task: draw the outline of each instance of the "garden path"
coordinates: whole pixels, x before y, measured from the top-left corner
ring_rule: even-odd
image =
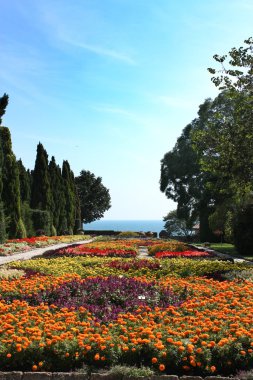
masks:
[[[45,247],[41,248],[37,248],[29,251],[17,253],[13,255],[9,256],[4,256],[0,257],[0,265],[6,264],[13,261],[23,260],[27,260],[32,258],[33,257],[41,255],[48,250],[56,249],[66,247],[72,245],[76,243],[79,244],[83,244],[92,242],[92,239],[88,240],[86,240],[68,243],[69,244],[63,243],[62,243]]]
[[[152,257],[148,256],[148,248],[145,246],[139,246],[138,254],[137,257],[143,259],[149,259]]]

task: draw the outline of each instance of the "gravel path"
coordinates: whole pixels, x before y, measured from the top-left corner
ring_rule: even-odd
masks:
[[[62,243],[45,247],[41,248],[37,248],[29,251],[17,253],[10,256],[1,256],[0,259],[0,265],[1,265],[14,261],[31,259],[33,257],[41,255],[45,252],[49,250],[61,248],[73,245],[74,244],[83,244],[92,242],[92,239],[88,240],[86,240],[73,242],[66,244],[67,243]]]
[[[139,246],[138,254],[138,258],[145,259],[149,259],[152,257],[148,256],[148,248],[145,246]]]

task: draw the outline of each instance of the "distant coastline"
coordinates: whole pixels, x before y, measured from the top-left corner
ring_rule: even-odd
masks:
[[[164,229],[164,222],[161,220],[102,220],[104,219],[87,224],[83,225],[84,230],[104,230],[125,231],[129,231],[146,232],[150,231],[159,233],[160,231]]]

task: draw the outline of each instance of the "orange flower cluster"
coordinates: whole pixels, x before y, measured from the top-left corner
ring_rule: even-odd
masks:
[[[252,325],[253,305],[253,294],[252,283],[228,281],[220,282],[200,277],[178,278],[169,277],[160,281],[158,286],[170,288],[175,292],[185,293],[186,301],[179,307],[171,306],[165,309],[142,307],[134,313],[120,314],[117,321],[106,324],[99,324],[92,315],[83,308],[76,311],[64,308],[60,309],[52,305],[29,306],[26,302],[15,300],[9,303],[3,299],[0,303],[0,351],[1,369],[6,370],[72,370],[84,364],[100,367],[121,363],[136,365],[149,365],[161,372],[183,374],[197,374],[204,375],[213,373],[230,374],[241,368],[253,368],[253,329]],[[73,275],[57,277],[35,275],[28,278],[0,281],[0,291],[3,298],[9,294],[31,293],[58,286],[67,280],[79,276]]]

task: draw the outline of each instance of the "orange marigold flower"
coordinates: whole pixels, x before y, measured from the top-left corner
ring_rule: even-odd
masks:
[[[6,356],[7,358],[11,358],[12,356],[11,352],[10,354],[9,352]]]
[[[96,355],[95,353],[94,360],[96,360],[96,361],[100,359],[100,355],[97,353]]]
[[[164,364],[160,364],[159,366],[159,370],[162,371],[166,370],[165,369],[165,365]]]
[[[37,365],[33,365],[32,367],[32,371],[37,371],[38,367]]]
[[[216,367],[215,366],[211,366],[210,368],[211,372],[215,372],[216,371]]]
[[[65,352],[65,356],[66,358],[70,356],[71,355],[67,352],[66,354]]]
[[[155,357],[153,357],[151,361],[152,361],[153,365],[154,364],[158,362],[158,359]]]

